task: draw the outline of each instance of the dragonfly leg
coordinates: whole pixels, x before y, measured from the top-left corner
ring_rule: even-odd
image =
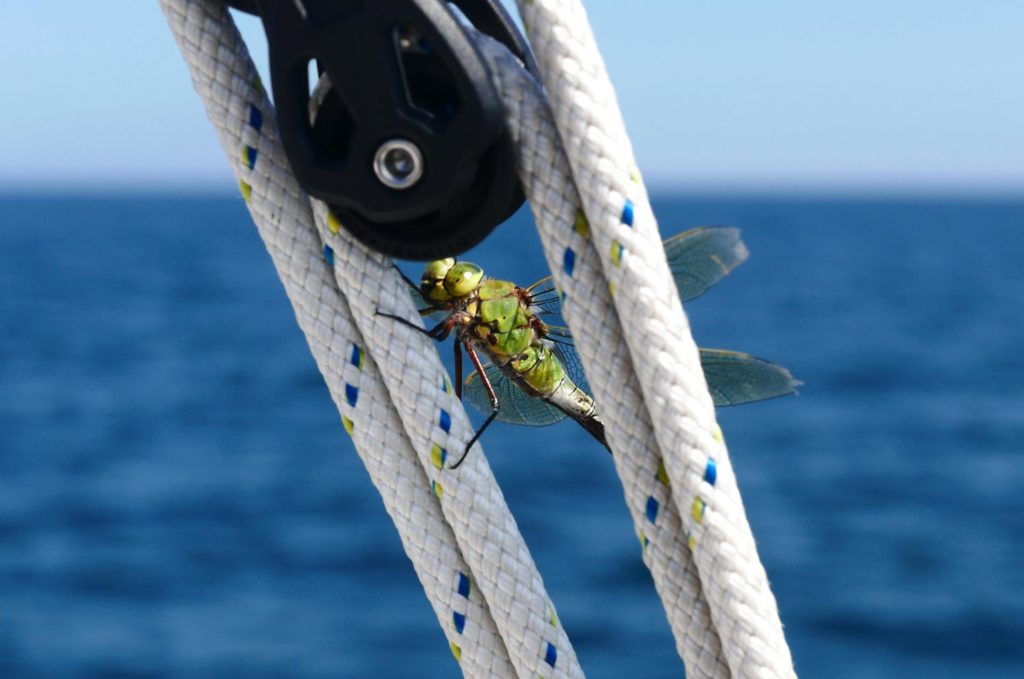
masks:
[[[462,456],[448,469],[456,469],[466,458],[472,446],[480,437],[487,428],[494,420],[499,412],[500,404],[492,385],[480,360],[470,341],[468,339],[463,340],[466,351],[470,358],[486,390],[492,405],[492,412],[467,444]]]
[[[445,319],[431,329],[425,329],[414,323],[402,317],[395,315],[383,312],[377,309],[376,315],[391,319],[396,321],[403,325],[437,340],[443,340],[447,338],[455,324],[455,319],[452,317]]]
[[[411,290],[417,293],[421,291],[420,285],[411,279],[399,268],[397,264],[393,264],[392,266]],[[426,316],[440,310],[442,310],[435,306],[429,306],[425,308],[416,310],[422,316]]]
[[[418,291],[420,290],[420,286],[412,280],[399,268],[397,264],[392,264],[393,267],[408,286],[414,290]]]
[[[462,354],[459,341],[453,342],[455,375],[455,390],[456,396],[461,402],[462,396],[462,381],[463,377],[462,364]]]

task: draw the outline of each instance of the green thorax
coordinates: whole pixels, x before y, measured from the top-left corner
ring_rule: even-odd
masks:
[[[495,357],[507,358],[518,355],[529,347],[534,339],[534,333],[530,322],[531,314],[522,297],[517,293],[518,288],[511,282],[491,279],[487,279],[479,286],[477,293],[479,304],[475,333],[485,351]]]

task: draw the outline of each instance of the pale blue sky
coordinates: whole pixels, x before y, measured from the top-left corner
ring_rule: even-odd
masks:
[[[657,0],[590,0],[586,5],[617,89],[645,178],[655,187],[685,190],[784,189],[1024,192],[1024,3],[1019,0],[863,0],[858,3]],[[0,11],[0,188],[191,187],[232,190],[228,168],[155,0],[53,1],[1,0]],[[242,25],[254,52],[266,52],[258,23],[252,19]]]

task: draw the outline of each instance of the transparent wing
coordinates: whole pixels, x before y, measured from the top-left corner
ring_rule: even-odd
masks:
[[[715,226],[694,228],[666,240],[664,246],[668,262],[682,301],[686,302],[701,295],[745,260],[749,253],[741,239],[737,228]]]
[[[581,360],[574,347],[572,336],[567,328],[562,326],[548,326],[548,339],[544,340],[548,347],[557,355],[570,379],[587,394],[592,396],[592,392],[584,372]]]
[[[490,363],[483,367],[498,399],[500,406],[496,420],[508,423],[532,426],[546,426],[560,421],[566,417],[564,413],[541,399],[532,397],[525,393],[494,364]],[[466,380],[462,397],[482,413],[489,415],[492,411],[490,399],[485,386],[478,372],[474,371]]]
[[[716,406],[726,406],[737,405],[794,394],[802,382],[796,380],[786,368],[778,364],[745,353],[726,350],[700,348],[700,354],[703,370]],[[571,380],[588,394],[593,395],[584,373],[582,362],[572,343],[572,337],[567,328],[559,326],[548,326],[550,348],[559,356]]]
[[[530,307],[530,311],[540,316],[561,316],[561,302],[560,295],[550,275],[536,282],[527,289],[531,294],[533,298]]]
[[[701,295],[727,275],[747,258],[749,253],[741,239],[739,228],[720,226],[708,226],[691,229],[668,239],[663,243],[671,272],[683,303]],[[551,277],[551,275],[536,282],[529,288],[535,297],[530,310],[540,316],[561,316],[560,298]]]
[[[803,383],[794,378],[785,367],[744,353],[725,350],[700,348],[700,355],[702,366],[715,406],[730,406],[774,398],[796,393],[796,388]]]
[[[555,343],[573,345],[574,343],[574,339],[570,331],[567,327],[560,325],[555,325],[545,324],[549,343]]]

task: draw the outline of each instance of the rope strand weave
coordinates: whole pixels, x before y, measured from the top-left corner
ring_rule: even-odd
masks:
[[[539,86],[502,46],[480,37],[519,149],[521,173],[556,282],[566,296],[563,307],[603,413],[628,506],[690,677],[793,677],[792,664],[764,570],[760,563],[689,330],[664,259],[661,241],[615,100],[583,10],[577,0],[520,0],[520,8],[552,99],[555,124]],[[272,110],[231,18],[217,0],[160,0],[226,152],[343,421],[382,497],[465,676],[583,677],[579,664],[479,446],[455,474],[444,467],[448,449],[459,454],[473,433],[430,341],[421,334],[376,314],[378,310],[417,319],[406,286],[388,261],[352,240],[319,201],[310,201],[295,181],[276,136]]]
[[[733,677],[794,677],[790,653],[783,634],[776,603],[757,552],[724,442],[721,438],[693,339],[665,258],[660,234],[636,165],[617,101],[580,0],[517,0],[581,198],[600,265],[608,284],[639,382],[673,491],[672,497],[684,520],[704,593]]]
[[[519,153],[519,170],[554,279],[563,296],[562,311],[572,329],[593,393],[603,412],[615,414],[605,418],[606,435],[615,452],[614,460],[641,545],[644,562],[649,568],[690,677],[724,678],[730,676],[690,552],[681,520],[660,470],[661,458],[614,307],[582,215],[580,198],[572,179],[569,164],[555,128],[541,86],[502,45],[481,35],[478,41],[491,67],[492,77],[506,108],[506,119]]]
[[[547,596],[542,581],[478,443],[474,445],[463,464],[453,472],[445,464],[449,452],[459,456],[475,432],[461,404],[447,382],[447,376],[432,342],[423,334],[376,313],[380,310],[413,321],[419,318],[406,285],[387,258],[369,251],[342,228],[333,227],[327,207],[319,201],[313,201],[316,223],[333,257],[336,282],[349,300],[357,325],[372,345],[384,380],[426,473],[441,500],[442,510],[489,606],[520,677],[583,677],[576,656]]]
[[[273,261],[313,355],[352,439],[398,530],[405,550],[466,677],[517,677],[480,590],[470,584],[473,578],[407,436],[343,296],[338,291],[315,229],[308,199],[291,173],[277,136],[273,111],[242,41],[222,3],[211,0],[161,0],[162,8],[191,73],[192,78],[240,184],[253,219]]]

